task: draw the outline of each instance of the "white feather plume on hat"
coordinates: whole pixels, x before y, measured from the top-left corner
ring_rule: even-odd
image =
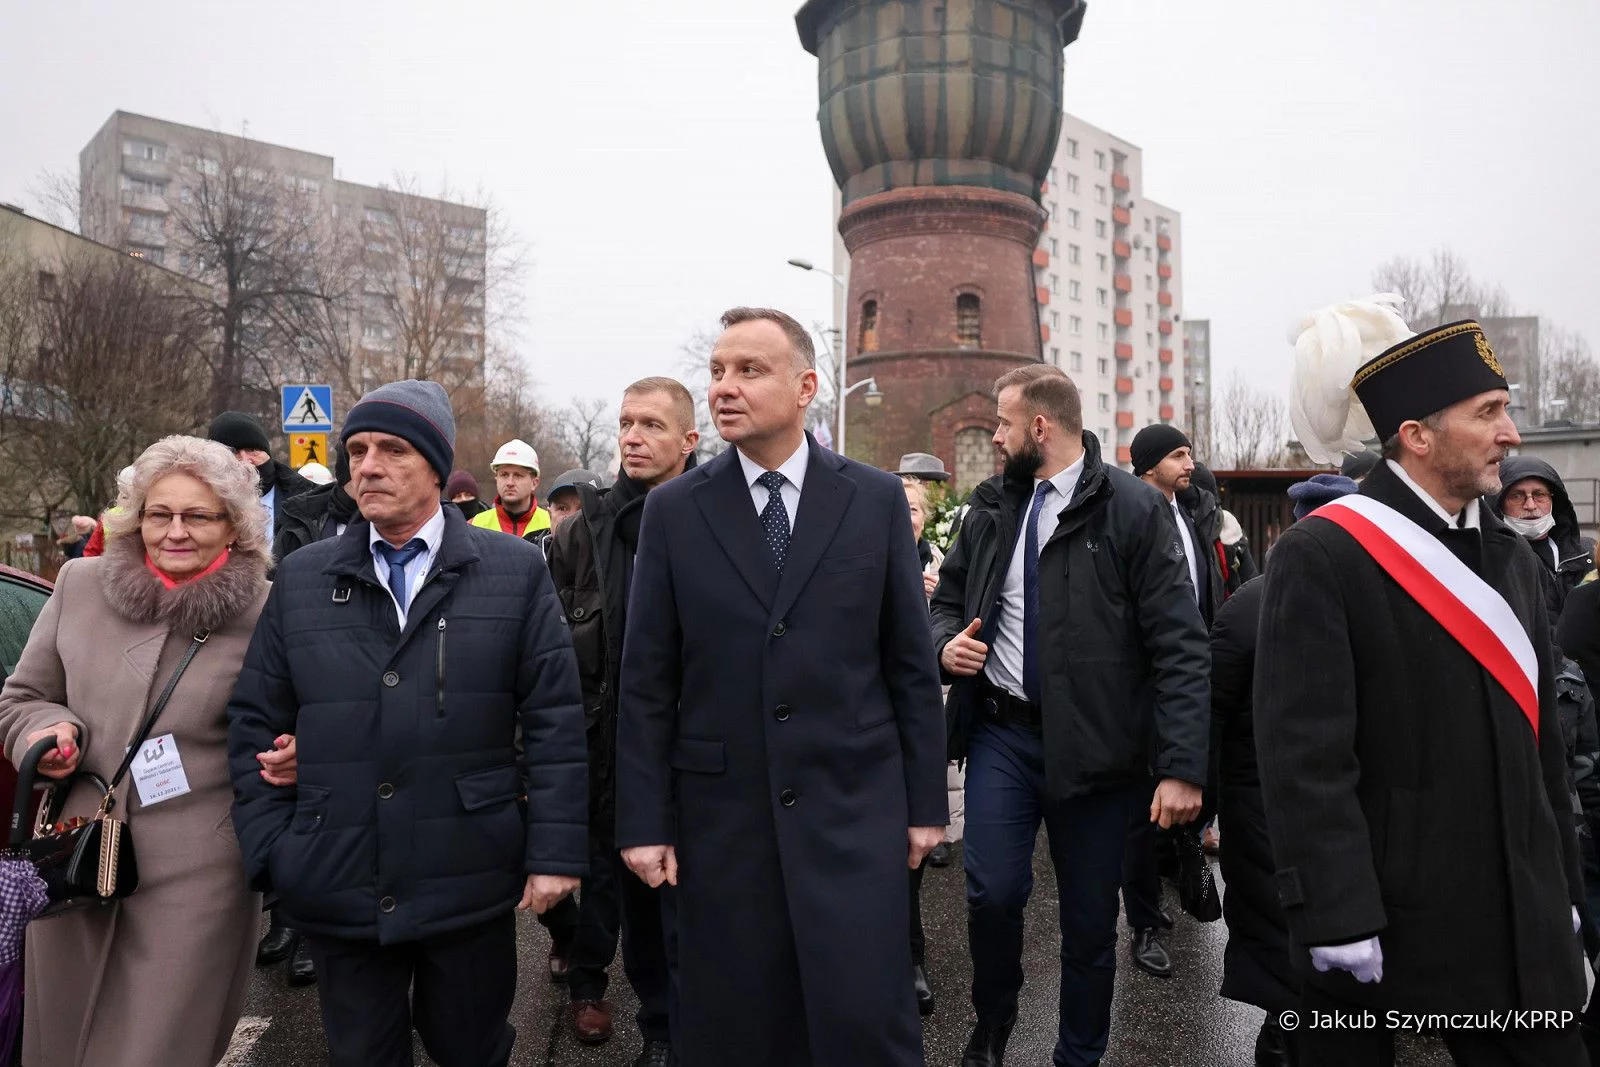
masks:
[[[1354,373],[1365,363],[1414,334],[1397,312],[1404,299],[1390,292],[1323,307],[1303,318],[1289,333],[1295,352],[1290,385],[1290,416],[1295,433],[1309,457],[1317,463],[1332,463],[1340,453],[1359,453],[1376,431],[1350,386]]]

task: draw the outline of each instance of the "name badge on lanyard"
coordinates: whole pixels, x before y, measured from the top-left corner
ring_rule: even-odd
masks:
[[[147,739],[134,759],[131,770],[142,806],[149,807],[167,800],[188,794],[190,790],[174,734],[168,733],[157,737]]]

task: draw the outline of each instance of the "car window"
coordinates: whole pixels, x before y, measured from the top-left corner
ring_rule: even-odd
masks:
[[[0,576],[0,677],[8,676],[14,669],[31,631],[34,622],[48,600],[48,594],[32,586]]]

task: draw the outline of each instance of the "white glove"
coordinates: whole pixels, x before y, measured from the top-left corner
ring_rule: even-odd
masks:
[[[1571,907],[1572,916],[1573,930],[1574,934],[1580,933],[1581,921],[1579,910],[1575,904]]]
[[[1337,969],[1349,972],[1361,983],[1381,982],[1383,962],[1381,946],[1377,936],[1363,941],[1344,945],[1312,947],[1310,953],[1313,965],[1318,972],[1326,972]]]

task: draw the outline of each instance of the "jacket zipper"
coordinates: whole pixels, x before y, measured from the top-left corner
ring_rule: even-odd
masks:
[[[445,708],[444,701],[445,668],[446,646],[446,620],[442,615],[438,621],[437,630],[436,691],[436,713],[437,717],[443,717]]]

